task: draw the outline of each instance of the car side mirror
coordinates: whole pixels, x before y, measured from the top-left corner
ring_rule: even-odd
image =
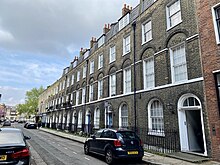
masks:
[[[94,139],[96,138],[95,135],[91,135],[91,138]]]
[[[29,136],[24,136],[25,140],[30,140],[32,138]]]

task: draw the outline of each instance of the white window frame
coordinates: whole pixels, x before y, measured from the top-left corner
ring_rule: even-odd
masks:
[[[103,66],[103,54],[100,54],[99,56],[98,69],[101,69]]]
[[[120,106],[119,113],[119,128],[127,128],[128,126],[128,108],[127,104],[124,104]],[[127,115],[125,116],[121,113],[123,113],[123,106],[126,106]]]
[[[144,44],[152,40],[152,21],[150,20],[142,24],[142,44]]]
[[[94,72],[94,60],[91,60],[90,63],[90,74],[93,74]]]
[[[116,95],[116,73],[112,74],[111,73],[109,80],[109,90],[110,94],[109,95],[110,97]]]
[[[63,90],[62,89],[62,82],[60,82],[59,87],[59,91]]]
[[[77,71],[77,82],[80,81],[80,71]]]
[[[73,96],[74,96],[72,92],[71,95],[71,100],[70,98],[71,102],[73,102]]]
[[[111,63],[115,61],[116,59],[116,49],[115,45],[113,46],[111,46],[109,50],[109,63]]]
[[[125,55],[129,53],[130,53],[131,49],[130,35],[123,38],[123,55]]]
[[[105,36],[104,35],[102,36],[98,39],[98,48],[102,46],[104,44],[105,40]]]
[[[86,87],[83,87],[82,90],[82,104],[85,104],[86,94]]]
[[[95,129],[99,129],[100,121],[100,109],[98,108],[96,108],[94,112],[94,127]]]
[[[76,93],[76,101],[75,105],[79,105],[79,90],[77,90]]]
[[[144,89],[153,88],[155,87],[155,77],[154,62],[154,58],[149,58],[143,61],[143,69],[144,85]]]
[[[99,79],[101,80],[98,80],[98,99],[102,98],[103,94],[103,79]]]
[[[172,2],[168,4],[166,8],[167,22],[167,30],[168,30],[174,27],[182,22],[181,9],[181,4],[180,0],[173,0]],[[179,20],[177,22],[173,22],[172,19],[173,18],[175,17],[176,15]],[[170,9],[172,8],[177,9],[179,10],[177,10],[172,13],[170,13]]]
[[[70,76],[68,76],[67,79],[67,87],[69,87],[70,83]]]
[[[149,126],[148,130],[149,130],[148,134],[158,136],[164,136],[164,122],[163,107],[162,103],[158,100],[156,99],[154,99],[150,101],[148,105],[148,128]],[[152,109],[152,103],[153,105],[155,102],[155,105],[157,101],[158,104],[153,107],[154,108],[156,109]],[[156,125],[154,127],[158,127],[156,128],[157,129],[153,128],[153,123],[154,124]],[[153,112],[153,116],[151,111],[153,111],[153,110],[157,112]],[[154,118],[155,122],[155,123],[153,121]]]
[[[83,78],[87,77],[86,76],[86,72],[87,68],[86,63],[83,67]]]
[[[77,128],[82,128],[82,111],[81,109],[78,113],[78,121]]]
[[[131,67],[127,67],[129,68],[125,68],[123,73],[124,75],[124,86],[123,84],[124,88],[123,87],[124,90],[124,94],[130,93],[131,91]]]
[[[89,100],[90,102],[94,100],[94,84],[93,83],[89,85]]]
[[[219,44],[220,44],[220,14],[218,19],[216,12],[217,13],[216,11],[217,9],[220,10],[220,3],[218,3],[218,4],[212,7],[212,15],[214,27],[215,35],[216,39],[216,43]]]
[[[125,27],[130,23],[130,13],[127,13],[124,17],[119,20],[119,31]]]
[[[171,48],[170,49],[171,68],[172,78],[172,83],[183,82],[188,80],[187,64],[186,57],[185,45],[186,44],[183,43],[179,44]],[[182,56],[185,56],[181,58],[184,60],[180,63],[175,63],[174,60],[174,51],[179,48],[181,48],[181,46],[183,50],[182,51],[184,52],[180,52],[185,54]],[[181,74],[185,73],[184,76],[185,77],[181,79],[177,79],[177,77],[175,73],[177,72],[175,71],[181,70],[178,68],[182,67],[183,68],[181,73],[180,71]]]
[[[72,74],[71,81],[71,85],[75,84],[74,83],[74,76],[75,78],[74,74]]]

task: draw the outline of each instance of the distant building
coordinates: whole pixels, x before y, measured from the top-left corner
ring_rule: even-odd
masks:
[[[6,113],[5,118],[9,120],[14,121],[17,119],[17,115],[16,108],[15,106],[6,106]]]
[[[6,112],[6,106],[4,104],[0,104],[0,119],[2,122],[5,118]]]

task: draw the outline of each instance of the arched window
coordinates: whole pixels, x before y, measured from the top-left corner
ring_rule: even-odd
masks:
[[[123,104],[120,109],[119,114],[119,127],[126,127],[124,128],[128,127],[128,108],[126,104]]]
[[[188,97],[188,99],[187,97],[183,103],[183,107],[196,106],[200,106],[200,104],[198,100],[194,97]]]
[[[149,120],[148,119],[149,127],[149,131],[152,132],[163,132],[164,130],[164,126],[163,111],[163,107],[159,100],[152,100],[149,104],[148,108],[148,112]]]
[[[100,114],[100,109],[98,108],[96,108],[94,112],[94,128],[99,128]]]

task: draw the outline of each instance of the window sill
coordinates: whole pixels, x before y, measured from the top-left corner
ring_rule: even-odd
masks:
[[[180,22],[175,25],[171,26],[173,27],[168,27],[166,31],[168,31],[172,29],[182,23],[182,19]]]
[[[165,137],[164,131],[157,131],[153,132],[148,132],[148,135],[156,136]]]
[[[113,60],[115,61],[110,61],[109,64],[111,64],[117,60]]]
[[[124,52],[122,56],[124,56],[130,53],[131,51],[125,53]]]
[[[152,37],[151,39],[145,42],[142,42],[141,46],[142,44],[142,46],[148,43],[154,39]]]

